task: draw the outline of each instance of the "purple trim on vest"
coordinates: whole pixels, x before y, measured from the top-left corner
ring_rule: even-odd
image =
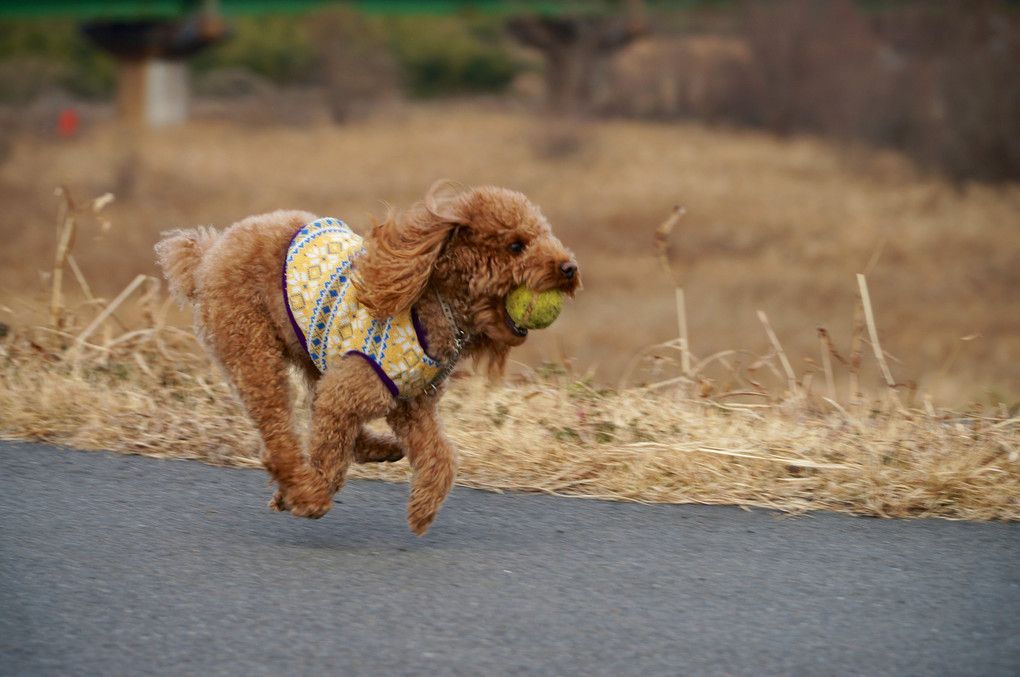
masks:
[[[424,325],[421,323],[416,306],[412,306],[411,313],[412,322],[416,335],[416,337],[425,354],[432,357],[429,353],[429,347],[425,330]]]
[[[309,354],[306,339],[304,333],[296,321],[291,310],[287,286],[287,254],[294,241],[300,233],[304,230],[305,226],[301,226],[292,237],[286,249],[282,274],[282,287],[285,305],[290,323],[306,354]]]
[[[367,363],[372,366],[378,376],[383,383],[389,390],[392,396],[396,399],[399,395],[399,391],[396,385],[383,369],[378,362],[368,355],[359,351],[348,351],[344,357],[354,355],[364,358]]]

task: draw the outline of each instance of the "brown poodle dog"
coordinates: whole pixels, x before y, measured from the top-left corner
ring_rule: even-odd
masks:
[[[528,331],[514,324],[505,310],[505,295],[521,284],[537,291],[558,289],[571,296],[581,285],[574,255],[555,237],[541,211],[522,194],[498,187],[479,187],[451,194],[444,182],[435,183],[421,203],[376,225],[363,242],[340,222],[300,211],[279,211],[242,220],[222,232],[207,228],[166,233],[155,249],[175,298],[194,304],[196,332],[225,371],[264,440],[264,465],[278,487],[269,507],[316,519],[330,510],[334,494],[341,489],[350,462],[396,461],[406,455],[413,470],[408,512],[409,527],[419,536],[428,529],[455,480],[457,451],[444,434],[436,410],[445,379],[460,357],[488,363],[490,374],[502,372],[510,348],[524,343]],[[309,383],[313,414],[308,453],[304,454],[292,421],[292,403],[287,366],[296,365]],[[381,435],[366,429],[365,422],[384,416],[395,435]]]

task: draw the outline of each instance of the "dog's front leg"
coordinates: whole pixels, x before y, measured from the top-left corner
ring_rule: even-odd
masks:
[[[317,493],[303,504],[292,504],[290,510],[293,515],[318,518],[331,508],[333,495],[342,488],[350,462],[355,456],[355,446],[364,421],[382,416],[393,404],[393,398],[369,364],[361,356],[353,355],[344,358],[331,365],[317,382],[313,398],[311,435],[309,441],[310,464],[324,479]]]
[[[409,526],[419,536],[424,534],[435,519],[438,511],[453,485],[456,474],[458,461],[455,447],[443,432],[441,423],[438,417],[438,402],[440,398],[422,395],[411,400],[401,401],[387,417],[388,422],[402,444],[413,470],[411,493],[407,510]]]

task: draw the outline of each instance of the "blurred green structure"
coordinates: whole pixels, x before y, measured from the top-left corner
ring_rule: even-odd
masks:
[[[506,17],[509,31],[517,40],[542,52],[547,59],[548,106],[561,113],[582,107],[590,93],[592,76],[601,61],[645,32],[644,5],[673,6],[697,4],[696,0],[677,1],[633,0],[397,0],[307,0],[7,0],[0,4],[0,18],[71,19],[81,22],[84,34],[118,61],[117,100],[120,118],[132,124],[156,128],[186,121],[188,104],[187,58],[230,36],[228,20],[234,16],[302,13],[330,7],[340,7],[368,14],[496,14]]]
[[[542,14],[587,14],[617,11],[622,3],[610,0],[462,0],[107,0],[5,0],[0,6],[0,17],[33,17],[40,18],[67,17],[86,21],[179,19],[199,11],[213,9],[225,16],[272,14],[305,12],[329,6],[341,6],[368,13],[439,14],[474,12],[509,14],[533,13]],[[693,3],[673,0],[673,2],[651,2],[657,5],[680,5]]]

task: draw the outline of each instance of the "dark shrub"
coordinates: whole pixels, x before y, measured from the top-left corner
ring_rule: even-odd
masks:
[[[673,117],[689,116],[768,129],[780,134],[812,133],[901,150],[925,169],[939,172],[955,180],[1020,180],[1020,12],[1001,1],[903,2],[891,6],[869,3],[867,12],[853,0],[775,0],[744,3],[733,10],[733,33],[716,38],[712,52],[703,48],[714,43],[704,35],[675,37],[673,46],[660,49],[657,59],[645,58],[641,68],[623,68],[608,112]],[[743,46],[743,56],[732,43]]]

